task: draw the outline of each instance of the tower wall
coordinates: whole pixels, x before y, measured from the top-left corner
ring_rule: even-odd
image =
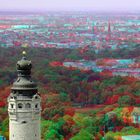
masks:
[[[10,120],[10,140],[40,140],[40,121],[36,120],[27,122],[28,123],[23,123],[15,121]]]
[[[9,97],[8,102],[9,121],[10,139],[11,140],[39,140],[41,139],[40,120],[41,113],[40,100],[41,102],[39,95],[35,94],[32,98],[21,96],[13,96],[12,93]]]

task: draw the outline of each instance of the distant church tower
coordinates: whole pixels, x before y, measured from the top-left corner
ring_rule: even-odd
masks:
[[[108,26],[108,39],[111,40],[111,23],[109,21]]]
[[[8,103],[9,123],[9,129],[10,133],[9,140],[41,140],[40,120],[41,116],[41,104],[40,106],[41,101],[40,97],[38,94],[37,86],[36,85],[32,80],[30,75],[32,66],[31,61],[28,61],[25,56],[19,61],[18,60],[17,65],[18,77],[16,81],[15,81],[12,88],[11,89],[11,93],[9,97],[8,98]]]

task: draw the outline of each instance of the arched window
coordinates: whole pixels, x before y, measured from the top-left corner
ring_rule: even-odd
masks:
[[[35,99],[39,99],[38,95],[35,95],[34,97]]]
[[[38,99],[38,96],[35,96],[35,99]]]
[[[35,108],[38,108],[38,104],[35,104]]]
[[[28,102],[25,106],[25,108],[31,108],[31,104],[29,103]]]
[[[18,109],[19,107],[20,109],[23,108],[23,104],[21,103],[19,103],[18,105]]]

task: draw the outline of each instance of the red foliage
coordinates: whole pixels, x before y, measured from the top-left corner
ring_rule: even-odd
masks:
[[[126,76],[125,78],[124,76],[125,82],[125,84],[128,84],[133,83],[137,81],[138,81],[138,79],[134,77],[132,77]]]
[[[104,135],[104,131],[100,130],[100,133],[103,137]]]
[[[128,106],[128,111],[131,112],[133,111],[134,107],[135,106],[130,106],[129,108]]]
[[[104,103],[107,104],[113,104],[117,103],[120,96],[118,95],[114,95],[112,96],[107,98],[106,102]]]
[[[43,111],[46,107],[46,103],[47,95],[45,94],[40,94],[42,99],[43,99],[42,102],[42,109]]]
[[[115,127],[116,131],[122,131],[120,130],[124,127],[122,126],[117,126]]]
[[[112,72],[108,70],[105,70],[101,72],[100,75],[103,76],[113,76]]]
[[[136,104],[140,104],[140,99],[138,98],[134,101],[136,101]]]
[[[57,113],[52,119],[52,120],[57,121],[58,121],[58,120],[60,117],[59,113],[58,115]]]
[[[0,91],[0,107],[5,107],[7,103],[7,97],[9,96],[10,92],[10,87],[3,87],[5,88],[1,88]]]
[[[58,61],[52,61],[54,62],[50,62],[50,65],[53,67],[63,66],[63,63]]]
[[[73,108],[66,108],[65,110],[65,114],[73,117],[75,113],[75,109]]]
[[[70,133],[63,139],[66,140],[70,140],[70,139],[73,135]]]
[[[4,107],[6,105],[5,102],[1,101],[0,102],[0,107]]]

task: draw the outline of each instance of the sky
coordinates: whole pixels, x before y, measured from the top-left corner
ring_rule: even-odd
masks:
[[[56,11],[61,10],[69,10],[67,11],[75,10],[82,11],[86,10],[101,11],[133,11],[139,11],[140,9],[140,0],[0,0],[0,11],[5,10],[12,10],[17,11],[15,10],[32,11],[48,11],[52,10]]]

